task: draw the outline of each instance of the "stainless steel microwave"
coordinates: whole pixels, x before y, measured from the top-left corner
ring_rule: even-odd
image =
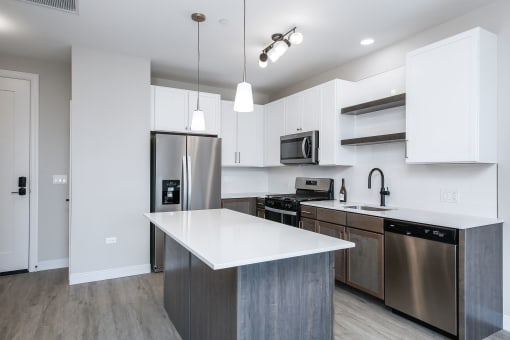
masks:
[[[304,132],[296,134],[281,136],[280,139],[280,160],[281,164],[318,164],[319,133],[319,131],[316,130],[312,131]]]

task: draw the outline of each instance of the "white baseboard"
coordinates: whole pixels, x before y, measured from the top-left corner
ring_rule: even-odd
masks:
[[[510,316],[508,315],[503,314],[503,329],[507,331],[510,331]]]
[[[71,273],[69,277],[69,284],[71,285],[89,282],[91,282],[112,279],[130,276],[143,274],[150,273],[150,264],[144,264],[142,265],[130,266],[96,271],[79,273]]]
[[[37,263],[37,267],[36,270],[39,271],[49,270],[53,269],[66,268],[69,266],[69,259],[67,258],[64,258],[60,259],[56,259],[52,260],[40,261]]]

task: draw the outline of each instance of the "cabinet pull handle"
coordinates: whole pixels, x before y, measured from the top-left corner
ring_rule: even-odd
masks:
[[[405,140],[405,159],[409,158],[408,157],[408,140]]]

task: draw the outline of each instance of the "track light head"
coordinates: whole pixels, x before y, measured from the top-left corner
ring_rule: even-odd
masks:
[[[290,28],[290,30],[283,34],[277,33],[272,34],[271,38],[273,41],[267,46],[263,49],[259,57],[259,66],[264,69],[267,65],[267,59],[269,59],[273,62],[276,62],[288,49],[293,43],[297,45],[302,42],[303,38],[302,34],[300,32],[296,32],[297,27]]]

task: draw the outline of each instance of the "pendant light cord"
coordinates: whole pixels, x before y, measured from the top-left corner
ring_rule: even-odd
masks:
[[[197,21],[198,29],[198,33],[197,52],[197,57],[198,55],[197,62],[197,110],[200,110],[200,105],[199,107],[200,101],[200,23],[201,22]]]
[[[244,0],[243,5],[243,47],[244,59],[243,78],[243,82],[246,82],[246,0]]]

